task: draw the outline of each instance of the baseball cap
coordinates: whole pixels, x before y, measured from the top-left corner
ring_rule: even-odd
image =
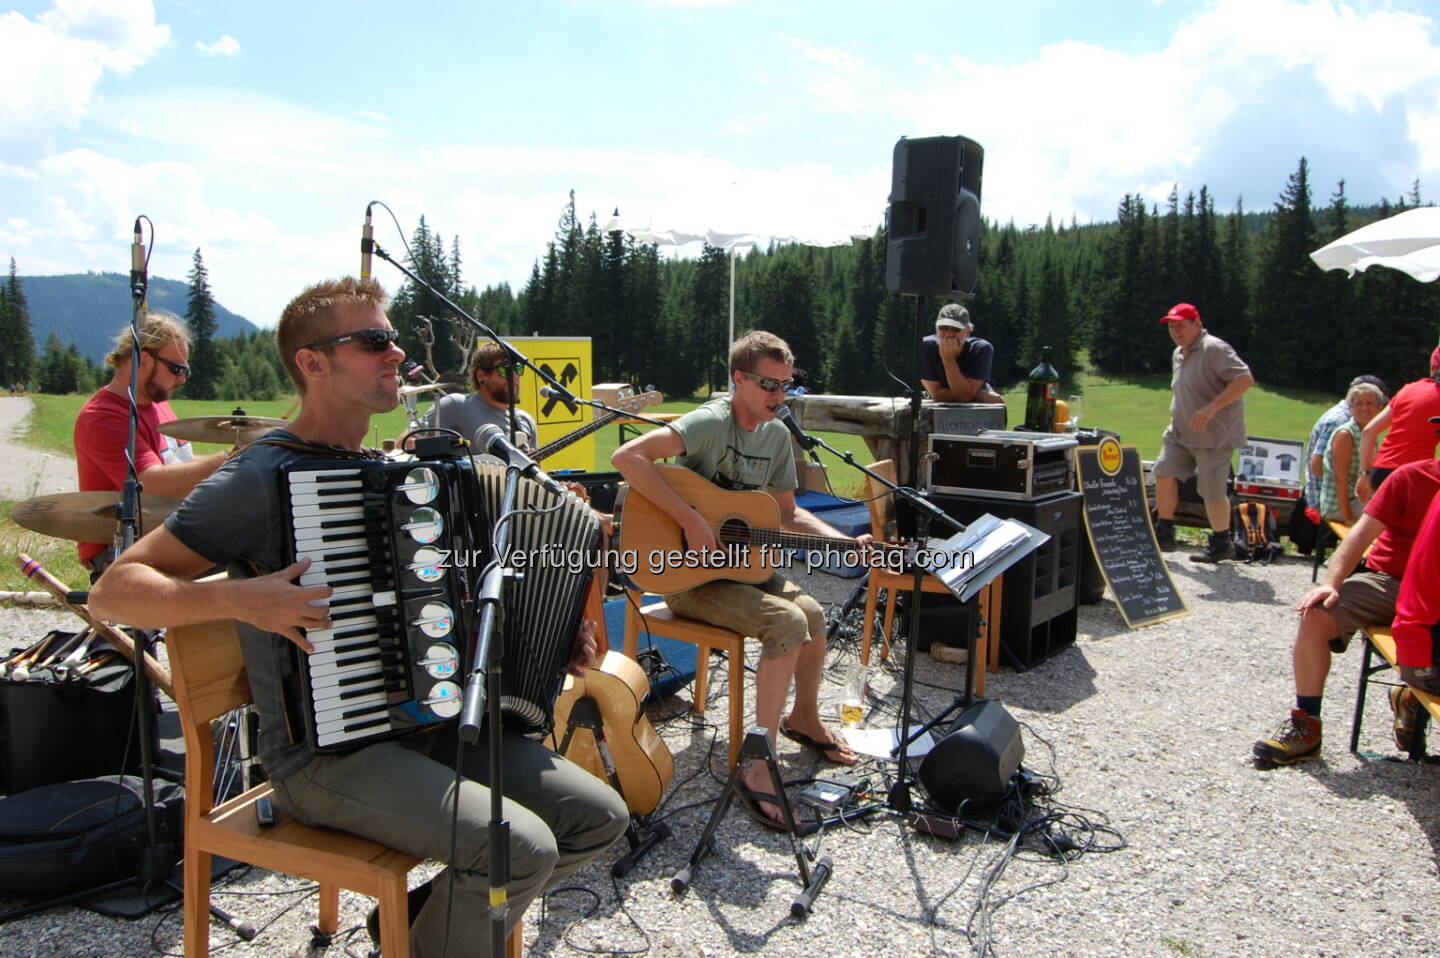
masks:
[[[1196,320],[1200,320],[1200,314],[1194,305],[1187,303],[1179,303],[1173,306],[1170,310],[1159,322],[1164,323]]]
[[[967,309],[959,304],[951,303],[941,308],[935,322],[936,328],[951,328],[959,330],[967,330],[971,325]]]

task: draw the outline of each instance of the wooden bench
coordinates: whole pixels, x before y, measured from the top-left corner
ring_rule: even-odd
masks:
[[[1318,570],[1324,564],[1326,550],[1342,541],[1350,530],[1350,526],[1336,520],[1323,520],[1317,531],[1315,543],[1312,552],[1312,584],[1318,580]]]
[[[1366,640],[1361,663],[1361,673],[1352,725],[1350,748],[1352,752],[1357,752],[1368,685],[1377,682],[1372,676],[1383,670],[1396,667],[1396,646],[1389,626],[1376,625],[1363,630]],[[1440,696],[1412,689],[1413,694],[1423,708],[1416,707],[1408,759],[1421,762],[1426,759],[1426,745],[1425,732],[1431,715],[1440,720]],[[1374,653],[1377,649],[1385,662],[1374,662]],[[1378,682],[1387,686],[1395,683]]]

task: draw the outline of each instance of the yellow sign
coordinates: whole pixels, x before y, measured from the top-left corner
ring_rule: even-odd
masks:
[[[1106,437],[1098,444],[1096,452],[1098,464],[1103,472],[1109,476],[1114,476],[1119,472],[1123,462],[1122,450],[1118,441],[1113,437]]]
[[[590,337],[512,337],[508,342],[572,393],[582,398],[590,398],[592,381],[591,342]],[[537,421],[539,443],[542,447],[575,431],[590,422],[593,410],[589,407],[540,396],[539,389],[547,383],[527,370],[520,384],[519,407],[531,413]],[[595,450],[593,436],[587,436],[545,458],[541,466],[548,472],[560,470],[594,470]]]

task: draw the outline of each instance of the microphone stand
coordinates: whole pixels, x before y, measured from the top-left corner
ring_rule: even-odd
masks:
[[[900,813],[909,812],[913,806],[910,791],[913,784],[908,775],[908,750],[910,743],[928,728],[911,735],[910,720],[914,682],[914,661],[918,642],[919,606],[925,569],[917,564],[912,564],[911,600],[906,611],[906,655],[902,685],[901,724],[898,747],[891,753],[897,756],[897,780],[887,798],[887,806]],[[850,451],[841,453],[817,436],[802,433],[796,426],[795,439],[807,453],[818,447],[825,450],[889,489],[891,493],[909,503],[916,511],[918,519],[917,537],[921,542],[927,538],[931,521],[937,521],[960,533],[967,528],[911,486],[901,485],[859,463]],[[967,661],[965,698],[967,705],[971,694],[973,669],[976,658],[972,635],[972,647]],[[918,431],[918,415],[912,425],[912,444]]]
[[[183,890],[168,879],[177,859],[174,842],[163,842],[154,796],[154,784],[158,773],[153,755],[155,691],[143,664],[149,656],[151,636],[147,630],[135,629],[132,658],[132,680],[140,762],[141,794],[145,825],[145,844],[139,851],[136,875],[0,914],[0,924],[67,903],[85,900],[139,883],[143,889],[154,883],[163,883],[183,898]],[[143,214],[135,220],[131,278],[132,314],[130,325],[132,349],[127,397],[129,401],[128,428],[126,447],[127,476],[122,485],[121,499],[116,508],[119,544],[115,556],[123,554],[137,540],[140,523],[140,494],[143,486],[134,467],[138,428],[138,368],[140,364],[140,325],[148,287],[147,269],[148,257],[142,242],[141,220],[150,221]],[[257,936],[256,928],[211,904],[209,912],[247,941]]]
[[[508,886],[510,879],[509,822],[503,818],[503,742],[500,705],[503,689],[498,647],[493,642],[506,582],[516,574],[501,564],[508,554],[509,523],[504,520],[514,509],[520,475],[519,466],[507,462],[506,475],[492,546],[496,561],[483,578],[479,596],[480,618],[472,648],[472,669],[464,691],[459,736],[463,743],[473,745],[479,738],[482,713],[489,724],[491,812],[489,824],[490,862],[488,878],[490,888],[491,954],[504,955],[505,941],[504,920],[508,912]],[[449,307],[461,319],[502,347],[513,361],[522,363],[553,387],[564,390],[558,382],[468,312],[396,260],[377,243],[370,241],[371,251]]]
[[[509,842],[510,824],[503,816],[503,789],[504,781],[501,703],[503,691],[500,646],[494,640],[503,613],[502,602],[505,584],[517,574],[503,563],[509,553],[510,529],[509,517],[514,513],[521,468],[514,463],[507,463],[502,495],[491,543],[496,560],[488,569],[482,581],[478,598],[480,618],[471,650],[472,669],[465,690],[459,735],[463,742],[472,745],[478,741],[483,710],[488,726],[491,811],[488,831],[490,865],[488,877],[490,889],[491,954],[505,954],[505,919],[508,913],[508,887],[511,869]]]

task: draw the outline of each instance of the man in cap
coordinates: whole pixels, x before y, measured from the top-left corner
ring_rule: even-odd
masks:
[[[987,340],[972,336],[973,325],[967,309],[953,302],[941,308],[935,323],[935,334],[923,338],[922,345],[920,377],[931,400],[951,402],[1003,403],[1003,398],[988,384],[995,349]]]
[[[1255,383],[1249,367],[1229,344],[1206,331],[1196,306],[1179,302],[1162,319],[1176,347],[1172,356],[1172,419],[1163,436],[1161,453],[1154,466],[1158,518],[1156,536],[1162,551],[1175,549],[1174,518],[1179,496],[1179,482],[1193,474],[1212,529],[1205,550],[1191,561],[1217,563],[1234,555],[1229,535],[1230,507],[1226,485],[1234,450],[1245,444],[1243,393]]]

